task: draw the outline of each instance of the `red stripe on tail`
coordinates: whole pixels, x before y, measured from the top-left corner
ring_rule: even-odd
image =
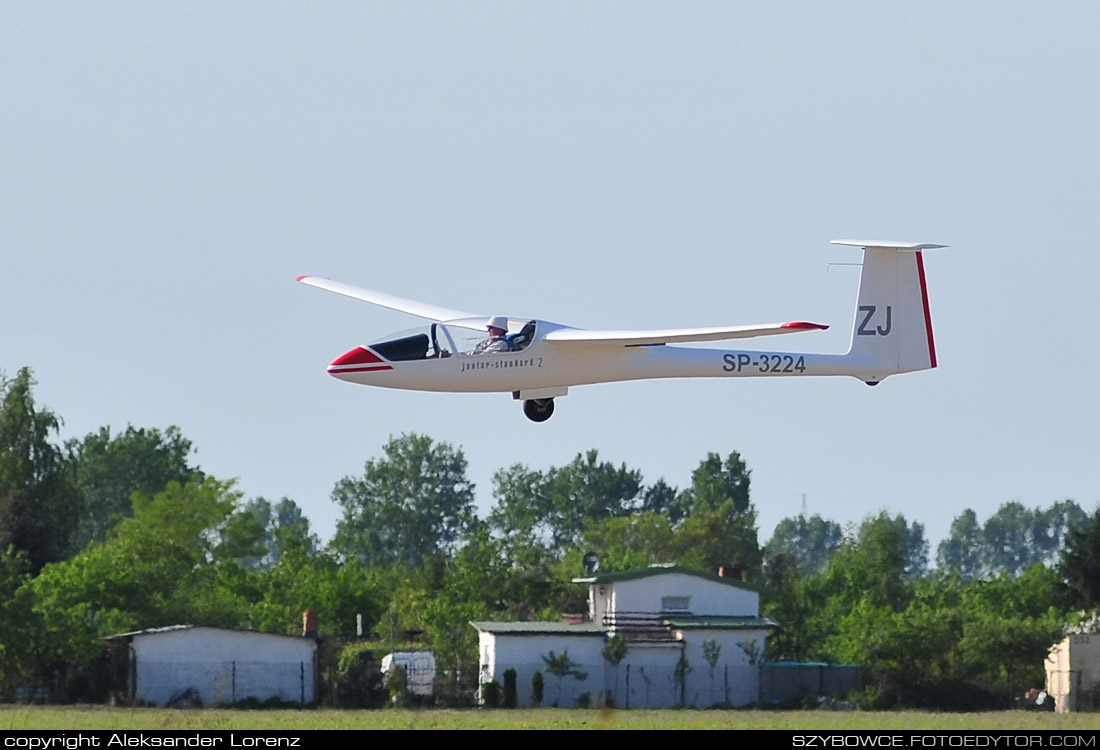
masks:
[[[916,257],[922,300],[930,361],[930,367],[935,368],[937,364],[931,316],[922,253],[917,251]]]

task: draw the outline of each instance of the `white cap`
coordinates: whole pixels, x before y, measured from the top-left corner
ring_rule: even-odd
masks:
[[[492,316],[487,322],[487,328],[497,328],[506,331],[508,330],[508,319],[503,316]]]

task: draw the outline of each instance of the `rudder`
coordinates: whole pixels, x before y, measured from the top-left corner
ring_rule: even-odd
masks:
[[[943,245],[873,241],[836,240],[832,243],[862,247],[864,254],[850,349],[847,355],[858,370],[855,374],[869,384],[876,384],[889,375],[933,368],[937,366],[933,332],[922,255],[922,250],[947,247]]]

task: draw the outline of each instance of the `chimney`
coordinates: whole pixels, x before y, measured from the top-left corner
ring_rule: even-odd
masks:
[[[318,631],[318,618],[317,613],[308,609],[303,612],[302,618],[303,636],[308,637],[317,638],[319,634]]]
[[[728,566],[720,566],[718,570],[718,577],[727,578],[734,580],[742,580],[742,571],[740,565],[732,565]]]

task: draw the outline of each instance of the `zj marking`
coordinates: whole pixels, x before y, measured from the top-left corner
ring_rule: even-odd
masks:
[[[862,313],[866,313],[857,329],[857,335],[864,336],[888,336],[892,327],[892,306],[887,305],[885,312],[885,327],[877,326],[873,330],[869,328],[877,310],[877,305],[862,305],[857,308]]]

